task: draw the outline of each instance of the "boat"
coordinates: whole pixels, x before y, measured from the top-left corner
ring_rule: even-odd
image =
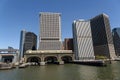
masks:
[[[26,63],[22,63],[24,64],[19,65],[19,68],[24,68],[28,66],[28,64]]]

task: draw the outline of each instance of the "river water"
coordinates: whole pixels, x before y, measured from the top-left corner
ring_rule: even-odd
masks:
[[[70,64],[58,65],[54,65],[38,66],[30,66],[26,68],[17,69],[19,68],[8,70],[0,70],[0,80],[120,80],[120,62],[113,61],[115,62],[111,62],[113,63],[106,66],[108,67],[99,67],[83,65],[75,64]]]

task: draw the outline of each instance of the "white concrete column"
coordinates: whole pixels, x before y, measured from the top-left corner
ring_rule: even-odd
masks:
[[[59,63],[60,65],[64,64],[64,61],[59,61]]]
[[[0,63],[2,60],[2,56],[0,54]]]
[[[45,65],[45,62],[40,62],[40,65],[43,66]]]
[[[12,63],[16,63],[16,60],[17,58],[15,54],[12,62]]]

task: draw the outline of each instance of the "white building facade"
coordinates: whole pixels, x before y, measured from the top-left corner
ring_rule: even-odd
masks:
[[[39,50],[61,50],[62,46],[61,35],[61,14],[59,13],[55,13],[45,12],[41,12],[40,15],[40,37],[39,46]]]
[[[74,45],[75,59],[78,60],[91,60],[95,59],[93,45],[92,36],[91,32],[90,21],[78,20],[77,20],[73,22],[73,41]]]

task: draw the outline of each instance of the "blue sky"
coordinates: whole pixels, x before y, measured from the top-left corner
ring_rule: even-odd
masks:
[[[110,16],[109,17],[111,26],[111,29],[115,27],[120,27],[120,0],[0,0],[0,48],[8,48],[6,47],[11,46],[14,48],[19,48],[20,36],[20,31],[23,29],[33,32],[38,35],[39,35],[39,26],[40,28],[39,19],[39,12],[57,12],[62,14],[61,20],[62,22],[62,39],[72,37],[72,23],[74,20],[83,19],[87,20],[97,15],[103,13],[105,13]]]

